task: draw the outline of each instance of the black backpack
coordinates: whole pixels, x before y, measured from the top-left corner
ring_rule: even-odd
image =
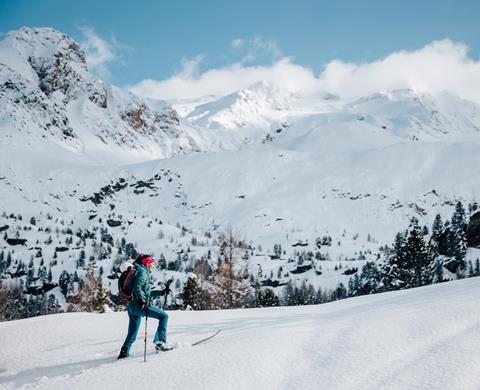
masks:
[[[130,265],[125,271],[123,271],[119,279],[118,286],[118,290],[120,295],[126,299],[131,301],[133,294],[133,290],[135,275],[135,270],[133,266],[134,265]]]

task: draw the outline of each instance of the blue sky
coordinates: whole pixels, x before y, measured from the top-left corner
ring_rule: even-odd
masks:
[[[290,56],[294,62],[319,72],[332,59],[358,63],[371,61],[395,51],[417,49],[434,40],[449,38],[469,45],[472,57],[478,57],[480,30],[480,1],[375,1],[313,1],[307,0],[285,1],[256,0],[228,1],[54,1],[0,0],[0,29],[1,33],[24,26],[49,26],[63,31],[80,41],[86,40],[80,28],[89,28],[113,47],[116,60],[108,64],[110,82],[120,85],[133,85],[146,78],[159,79],[167,78],[181,68],[182,58],[192,58],[202,55],[200,70],[219,67],[242,60],[251,64],[269,63],[281,56]],[[231,45],[235,39],[242,39],[243,45],[236,48]],[[257,51],[253,58],[247,56],[250,50]],[[253,49],[255,40],[262,47]]]
[[[99,77],[116,85],[128,87],[137,94],[161,99],[194,98],[211,94],[226,94],[264,79],[284,82],[299,81],[295,87],[302,88],[316,82],[318,87],[342,94],[365,93],[383,88],[420,88],[433,91],[448,89],[479,102],[480,66],[479,58],[480,48],[480,1],[461,0],[413,1],[366,0],[362,1],[263,0],[221,1],[122,1],[0,0],[0,34],[23,26],[36,27],[52,27],[70,35],[85,48],[90,70]]]

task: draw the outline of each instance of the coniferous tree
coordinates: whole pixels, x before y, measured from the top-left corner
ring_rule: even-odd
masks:
[[[355,296],[360,295],[359,290],[360,292],[361,285],[361,281],[359,275],[357,271],[349,280],[348,285],[348,296],[351,297]]]
[[[258,291],[257,306],[260,307],[267,307],[278,306],[280,305],[280,301],[272,289],[268,288],[267,288],[262,290],[261,288],[259,292]]]
[[[422,234],[423,236],[427,236],[429,233],[429,231],[428,226],[424,225],[422,228]]]
[[[332,301],[339,300],[347,298],[348,294],[348,292],[343,283],[339,283],[335,289],[331,294],[331,299]]]
[[[23,294],[22,282],[11,285],[7,285],[3,286],[0,282],[0,319],[8,321],[11,320],[20,319],[28,317],[28,313],[27,302]]]
[[[12,260],[12,256],[10,251],[7,252],[6,263],[6,269],[7,269],[11,266]]]
[[[4,250],[0,251],[0,276],[6,271],[7,267],[5,259]]]
[[[367,262],[362,268],[361,275],[359,278],[359,286],[357,287],[358,295],[362,295],[373,294],[378,292],[380,287],[382,277],[382,273],[374,262]]]
[[[465,258],[467,250],[467,225],[464,208],[462,202],[457,202],[455,207],[455,211],[452,217],[449,244],[449,254],[454,257],[457,261],[460,272],[462,272],[466,269],[466,265]]]
[[[39,267],[37,271],[37,277],[39,280],[41,284],[42,284],[46,283],[47,279],[47,272],[45,267]]]
[[[48,314],[52,314],[61,312],[60,307],[56,298],[55,295],[51,294],[48,296],[47,303],[47,312]]]
[[[406,239],[405,234],[400,232],[396,234],[391,254],[387,262],[384,267],[384,283],[388,290],[395,290],[403,288],[407,288],[405,281],[409,279],[408,274],[408,262],[405,256]]]
[[[432,227],[432,235],[431,237],[432,245],[436,250],[438,254],[438,249],[440,245],[444,228],[443,220],[442,219],[440,214],[436,214]]]
[[[295,305],[295,289],[294,285],[290,279],[289,281],[285,287],[283,293],[283,301],[284,305],[289,306]]]
[[[158,260],[157,264],[157,268],[160,270],[165,270],[167,267],[167,263],[164,255],[161,253]]]
[[[425,241],[420,227],[416,218],[412,218],[410,224],[406,239],[399,235],[396,238],[393,253],[386,268],[385,284],[388,289],[402,289],[426,285],[432,283],[434,267],[434,254],[430,247]]]
[[[71,280],[70,275],[66,270],[63,270],[59,278],[59,284],[60,290],[65,297],[66,299],[68,293],[70,281]]]
[[[181,297],[183,301],[183,307],[185,308],[189,307],[194,310],[196,310],[199,308],[199,304],[198,300],[199,296],[199,289],[198,284],[197,277],[193,275],[188,277],[188,279],[184,286],[183,290],[181,294]]]
[[[423,235],[416,219],[412,219],[409,235],[407,240],[406,255],[410,260],[413,267],[414,275],[413,273],[414,278],[412,287],[417,287],[429,284],[431,284],[433,275],[434,259],[433,253],[428,245],[424,240]]]

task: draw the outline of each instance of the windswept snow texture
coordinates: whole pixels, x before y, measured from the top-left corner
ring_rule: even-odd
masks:
[[[127,313],[88,314],[80,313],[54,315],[4,323],[0,323],[0,387],[6,389],[16,388],[57,389],[215,389],[355,389],[360,390],[431,389],[478,389],[480,385],[478,367],[480,363],[480,312],[478,308],[480,279],[471,279],[404,291],[362,297],[316,306],[234,310],[209,312],[170,312],[170,341],[178,343],[179,348],[171,352],[154,355],[151,341],[156,323],[149,321],[148,361],[143,364],[143,331],[139,333],[130,358],[124,361],[115,361],[126,332]],[[220,328],[224,330],[216,338],[197,347],[188,347],[190,343]]]

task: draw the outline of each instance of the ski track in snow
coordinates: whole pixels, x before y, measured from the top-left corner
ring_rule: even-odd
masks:
[[[117,362],[116,357],[125,335],[128,321],[126,313],[109,313],[105,314],[75,313],[46,316],[0,324],[0,343],[2,351],[0,359],[0,389],[93,389],[148,388],[161,387],[167,389],[406,389],[479,389],[480,383],[478,345],[480,341],[480,312],[478,302],[480,279],[475,278],[411,290],[367,296],[316,306],[193,312],[170,312],[169,338],[180,347],[168,353],[155,354],[151,342],[155,328],[155,320],[148,322],[149,345],[147,363],[143,362],[143,323],[129,359]],[[215,338],[195,348],[188,345],[218,329],[223,331]]]

